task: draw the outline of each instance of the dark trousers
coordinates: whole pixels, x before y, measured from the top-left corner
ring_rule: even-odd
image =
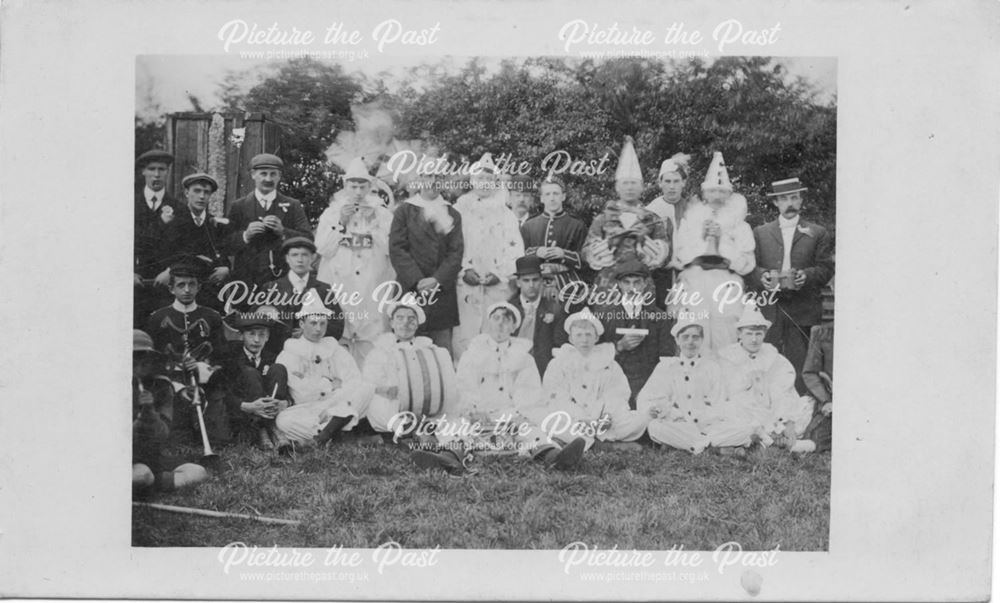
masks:
[[[802,369],[809,344],[809,332],[812,325],[800,325],[791,320],[779,303],[775,316],[774,323],[768,331],[765,341],[775,346],[779,352],[790,361],[796,373],[795,388],[800,395],[805,395],[808,391],[802,379]]]
[[[280,400],[289,400],[287,381],[287,370],[283,365],[271,364],[266,375],[262,375],[259,371],[249,366],[241,366],[238,373],[230,396],[230,405],[228,415],[229,430],[232,437],[237,437],[241,434],[252,438],[254,430],[264,427],[273,426],[274,420],[244,413],[240,409],[240,404],[244,402],[251,402],[259,398],[273,396]]]

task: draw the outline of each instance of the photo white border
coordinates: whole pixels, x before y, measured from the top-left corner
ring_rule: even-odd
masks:
[[[0,485],[0,508],[11,509],[0,526],[0,594],[13,596],[389,599],[748,599],[737,568],[706,583],[591,583],[563,575],[555,552],[443,551],[434,569],[395,569],[380,580],[338,588],[328,583],[241,583],[222,574],[216,549],[142,549],[130,547],[130,492],[126,480],[130,427],[120,405],[128,398],[131,295],[131,215],[122,203],[132,195],[135,55],[219,53],[219,26],[233,18],[320,30],[329,21],[342,21],[365,33],[388,17],[423,28],[441,22],[440,40],[433,46],[391,52],[493,56],[564,54],[558,30],[570,19],[660,31],[677,21],[708,36],[718,22],[737,18],[748,28],[782,27],[774,45],[732,45],[724,54],[838,57],[837,357],[838,398],[829,553],[782,553],[776,566],[762,569],[760,600],[983,600],[989,594],[995,413],[998,147],[998,3],[985,1],[741,3],[557,2],[282,3],[70,1],[4,2],[0,34],[0,171],[0,263],[5,341],[0,362]]]

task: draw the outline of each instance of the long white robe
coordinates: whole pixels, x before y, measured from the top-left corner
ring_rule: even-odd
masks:
[[[649,421],[648,430],[653,441],[697,454],[709,446],[745,446],[750,444],[753,430],[725,398],[722,371],[718,363],[711,357],[699,356],[695,358],[663,357],[637,397],[637,410],[648,417],[652,409],[658,410],[658,417]]]
[[[304,338],[289,339],[285,342],[283,351],[278,355],[276,362],[284,366],[288,373],[288,387],[294,405],[279,413],[276,419],[276,427],[293,441],[299,443],[311,443],[312,439],[332,417],[350,417],[351,421],[342,429],[346,431],[353,428],[366,411],[373,395],[373,388],[362,379],[361,373],[351,355],[331,337],[325,337],[319,342],[311,342]],[[340,386],[333,384],[335,379],[340,379]]]
[[[739,299],[745,293],[743,277],[755,268],[755,242],[752,230],[745,220],[747,212],[746,198],[735,192],[718,211],[696,198],[692,199],[688,206],[675,238],[675,257],[677,264],[684,267],[677,280],[667,307],[675,316],[681,312],[693,312],[694,318],[706,322],[703,350],[707,353],[736,342],[736,326],[744,305]],[[701,236],[705,220],[713,220],[719,223],[722,233],[718,243],[718,254],[730,262],[729,269],[707,269],[690,263],[707,253],[708,242]],[[692,304],[695,291],[701,300]]]
[[[370,194],[346,222],[343,234],[334,228],[340,224],[342,210],[350,203],[347,198],[337,195],[320,217],[316,232],[316,247],[321,257],[317,274],[318,279],[340,289],[347,298],[356,292],[361,297],[358,304],[341,304],[346,316],[343,340],[359,364],[371,348],[376,337],[388,330],[388,322],[384,313],[379,311],[379,301],[375,298],[376,289],[384,283],[395,280],[395,273],[389,260],[389,237],[393,214],[383,206],[380,198]]]
[[[403,369],[401,359],[397,351],[409,347],[420,349],[436,347],[430,338],[419,336],[408,342],[399,342],[394,334],[390,332],[377,337],[373,348],[366,358],[362,372],[364,380],[374,388],[381,387],[400,387],[400,376]],[[366,415],[374,430],[385,432],[391,431],[390,426],[393,416],[400,412],[400,401],[396,398],[390,398],[382,394],[375,393]],[[449,362],[437,368],[443,371],[454,371],[453,365]],[[446,414],[453,413],[452,409],[443,407],[442,412]]]
[[[646,431],[647,417],[629,408],[630,388],[627,377],[615,360],[614,344],[608,343],[598,344],[586,357],[575,347],[568,343],[553,351],[553,359],[547,367],[543,383],[544,397],[540,405],[525,410],[525,414],[533,423],[540,425],[545,435],[565,444],[578,437],[584,437],[588,449],[596,441],[635,441]],[[606,415],[610,418],[610,425],[600,425],[599,420]],[[592,425],[593,429],[579,430],[585,425]],[[564,413],[570,421],[564,420],[558,413]],[[570,424],[577,424],[575,431]]]
[[[524,246],[517,217],[506,204],[507,192],[501,189],[489,197],[480,199],[474,191],[463,195],[455,202],[455,208],[461,215],[463,237],[465,241],[462,268],[457,284],[459,319],[460,323],[453,333],[453,351],[456,360],[460,360],[473,338],[482,332],[486,322],[485,310],[494,303],[507,300],[516,291],[512,282],[516,268],[515,261],[524,255]],[[474,269],[483,280],[490,272],[499,278],[501,282],[490,286],[480,285],[470,286],[460,276],[468,269]]]
[[[724,348],[718,352],[728,399],[742,415],[742,419],[757,433],[765,437],[782,433],[787,422],[794,421],[797,437],[801,436],[811,420],[813,409],[813,400],[807,396],[799,396],[794,386],[795,372],[790,362],[779,353],[773,345],[765,343],[757,354],[751,355],[737,343]]]

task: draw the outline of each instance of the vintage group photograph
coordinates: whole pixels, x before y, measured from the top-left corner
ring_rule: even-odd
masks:
[[[137,55],[135,62],[131,541],[133,547],[223,547],[233,542],[262,546],[371,549],[390,542],[408,549],[560,549],[580,541],[599,548],[714,550],[730,542],[755,551],[828,551],[830,530],[837,199],[837,58],[767,56],[668,57],[421,57],[384,64],[308,55],[271,59],[216,55]]]

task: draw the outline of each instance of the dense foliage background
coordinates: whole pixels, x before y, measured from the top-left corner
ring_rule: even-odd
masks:
[[[609,169],[597,176],[562,175],[569,185],[569,206],[587,222],[614,194],[614,171],[625,135],[633,136],[647,184],[646,202],[659,195],[656,178],[661,161],[680,151],[690,154],[692,173],[687,184],[689,194],[697,192],[714,150],[723,152],[735,188],[747,197],[752,226],[774,217],[766,196],[771,181],[798,176],[809,188],[803,216],[834,228],[836,200],[836,99],[821,101],[815,87],[801,78],[790,78],[783,65],[768,57],[723,57],[710,62],[696,59],[675,62],[646,59],[584,60],[541,57],[505,60],[499,69],[488,70],[479,59],[471,59],[457,69],[446,69],[445,62],[412,68],[404,80],[390,85],[381,79],[345,72],[341,65],[299,58],[261,72],[234,72],[221,83],[222,106],[205,109],[227,112],[261,112],[282,127],[282,155],[288,167],[282,191],[303,201],[314,220],[339,188],[344,165],[335,157],[355,152],[386,157],[399,148],[435,149],[454,160],[477,160],[483,152],[509,153],[515,162],[529,161],[534,179],[545,177],[539,166],[546,155],[558,149],[586,162],[610,154]],[[136,122],[137,153],[162,143],[162,119]],[[202,110],[196,99],[191,99],[195,110]]]

